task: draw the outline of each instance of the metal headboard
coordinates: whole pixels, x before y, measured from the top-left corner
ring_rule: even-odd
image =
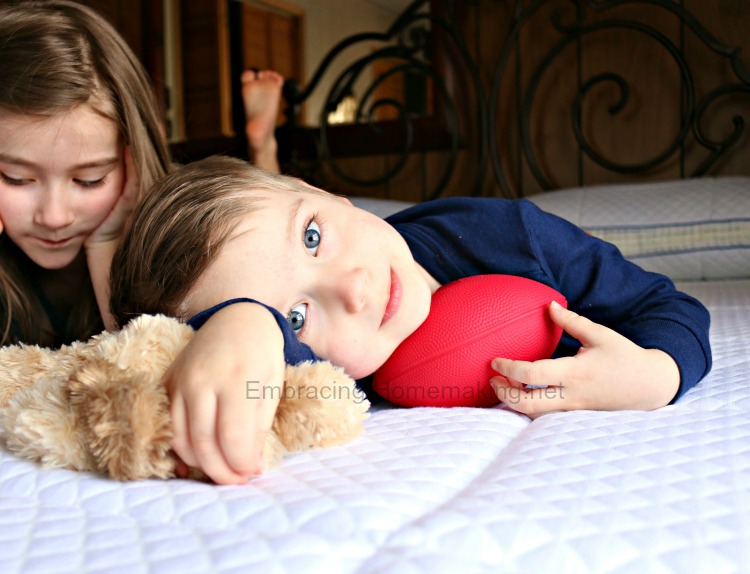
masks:
[[[741,48],[726,45],[680,3],[670,0],[474,0],[415,0],[387,31],[358,34],[338,43],[326,56],[304,89],[289,81],[285,86],[287,123],[278,130],[286,167],[310,179],[337,178],[350,187],[371,188],[401,178],[413,155],[422,155],[416,177],[421,183],[420,200],[447,194],[517,196],[567,185],[595,184],[584,176],[586,166],[596,165],[597,172],[659,178],[659,170],[666,165],[678,165],[669,173],[682,178],[715,173],[721,159],[745,145],[743,112],[750,101],[750,75],[741,58]],[[590,97],[596,92],[609,90],[607,112],[610,118],[629,115],[643,103],[635,95],[632,80],[616,70],[583,71],[586,58],[583,44],[592,36],[611,33],[635,35],[653,42],[678,72],[665,78],[675,95],[668,111],[679,114],[675,133],[665,145],[645,159],[627,161],[611,156],[591,138],[592,128],[586,126],[593,108],[604,100]],[[566,105],[570,113],[567,125],[575,138],[575,176],[560,181],[539,152],[538,110],[548,105],[540,87],[562,57],[575,69],[575,89]],[[430,117],[412,113],[401,100],[375,98],[378,87],[392,75],[409,73],[429,79],[434,95]],[[353,61],[334,80],[318,118],[319,129],[300,126],[300,110],[336,60],[352,47],[365,42],[377,45],[370,53]],[[371,81],[359,98],[355,125],[330,126],[327,116],[369,71],[375,61],[386,58],[399,63]],[[482,6],[490,3],[494,11],[511,16],[495,26],[499,37],[493,63],[483,54],[477,31],[487,30],[487,22],[480,22]],[[730,69],[718,85],[705,86],[700,65],[692,57],[696,40]],[[346,157],[387,155],[389,159],[377,174],[366,177],[341,167]],[[727,101],[732,108],[731,126],[718,137],[705,132],[706,118],[718,108],[725,110]],[[549,45],[539,48],[540,56],[532,63],[526,57],[531,25]],[[372,121],[377,111],[385,106],[397,110],[399,119],[381,122]],[[423,155],[436,152],[439,159],[428,165]],[[649,11],[645,18],[637,17],[639,11]],[[462,172],[457,184],[456,169]]]

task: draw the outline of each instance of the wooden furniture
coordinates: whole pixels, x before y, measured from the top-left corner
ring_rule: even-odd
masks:
[[[694,0],[608,0],[512,0],[465,2],[416,0],[389,30],[364,34],[334,48],[307,86],[289,90],[288,99],[297,105],[305,101],[331,61],[356,42],[378,40],[380,45],[369,58],[355,62],[328,95],[332,109],[356,76],[364,75],[378,58],[401,58],[403,71],[420,72],[432,80],[435,113],[428,117],[404,113],[399,121],[368,123],[373,109],[387,105],[397,108],[404,102],[375,100],[374,90],[360,94],[359,122],[355,125],[300,126],[292,109],[290,123],[282,130],[290,168],[320,184],[344,193],[416,201],[440,195],[500,195],[515,197],[567,186],[666,179],[706,174],[749,174],[750,139],[743,129],[750,93],[749,50],[750,12],[741,0],[711,3]]]

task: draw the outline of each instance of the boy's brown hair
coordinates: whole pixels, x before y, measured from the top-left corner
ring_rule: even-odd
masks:
[[[132,221],[114,257],[110,279],[111,311],[118,325],[123,326],[131,319],[141,314],[162,314],[186,320],[185,308],[189,292],[211,264],[244,216],[262,208],[264,201],[271,201],[273,194],[281,192],[308,192],[309,188],[294,178],[268,173],[239,159],[216,156],[189,164],[176,170],[154,186],[133,214]]]

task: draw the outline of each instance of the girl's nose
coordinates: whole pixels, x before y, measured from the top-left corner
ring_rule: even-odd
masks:
[[[58,188],[50,188],[47,192],[40,195],[40,200],[34,215],[34,223],[42,227],[52,230],[62,229],[70,225],[75,220],[75,215],[65,190]]]

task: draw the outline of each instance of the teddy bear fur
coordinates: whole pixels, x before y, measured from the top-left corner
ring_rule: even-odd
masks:
[[[120,331],[100,334],[85,342],[79,342],[54,350],[25,345],[16,345],[0,348],[0,433],[8,449],[21,457],[42,463],[44,467],[99,472],[120,480],[175,477],[176,460],[171,450],[172,431],[167,392],[162,380],[164,373],[193,335],[193,329],[175,320],[161,315],[143,315],[133,320]],[[352,440],[361,433],[369,404],[344,371],[326,361],[286,367],[284,388],[276,390],[281,397],[271,431],[267,433],[264,448],[264,469],[272,468],[285,453],[336,445]],[[206,478],[198,470],[192,468],[191,477]]]

